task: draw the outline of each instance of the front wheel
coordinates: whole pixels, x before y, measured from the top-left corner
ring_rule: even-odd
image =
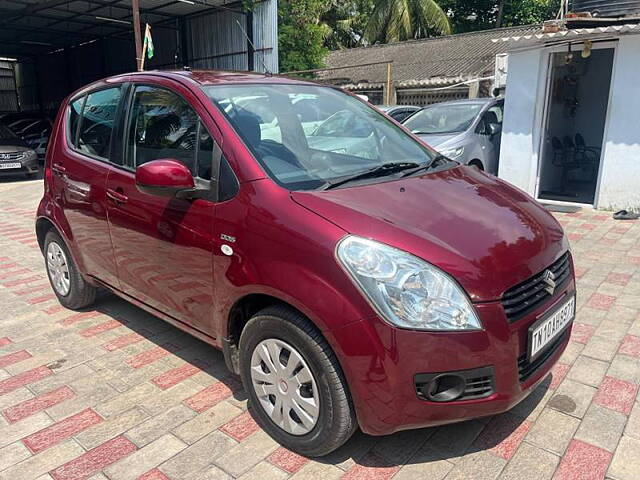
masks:
[[[323,456],[338,448],[351,437],[356,428],[356,421],[346,383],[334,353],[321,335],[306,318],[294,310],[284,307],[271,307],[258,313],[249,320],[241,335],[240,348],[241,375],[257,420],[266,432],[287,448],[306,456]]]
[[[45,264],[47,273],[52,287],[60,303],[67,308],[72,309],[80,309],[88,306],[94,302],[97,289],[84,280],[78,270],[63,240],[57,232],[51,230],[46,234],[44,245]]]

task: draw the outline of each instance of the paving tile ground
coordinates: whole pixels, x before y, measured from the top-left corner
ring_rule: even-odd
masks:
[[[226,371],[221,353],[112,295],[101,295],[92,311],[71,312],[58,305],[48,284],[33,229],[34,212],[42,191],[42,182],[0,178],[0,480],[71,479],[144,479],[148,480],[247,479],[496,479],[640,479],[640,222],[616,222],[609,213],[586,210],[573,214],[556,214],[571,239],[578,280],[578,314],[571,342],[563,358],[540,388],[510,412],[496,417],[377,438],[358,433],[343,447],[320,461],[299,456],[279,446],[259,428],[253,419],[240,382]]]

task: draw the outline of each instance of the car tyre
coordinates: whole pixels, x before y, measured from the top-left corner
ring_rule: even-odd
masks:
[[[477,167],[480,171],[485,171],[484,166],[480,160],[471,160],[473,161],[469,162],[469,166]]]
[[[333,351],[317,329],[299,312],[283,306],[265,308],[253,316],[243,330],[239,344],[241,377],[258,423],[268,434],[283,446],[302,455],[313,457],[323,456],[335,450],[346,442],[358,428],[346,381]],[[278,365],[267,366],[260,356],[268,352],[267,362],[274,357],[272,347],[279,351]],[[286,395],[288,383],[293,400],[278,400]],[[280,380],[273,381],[277,372],[270,372],[269,368],[280,371]],[[285,371],[287,367],[292,368],[297,365],[290,375]],[[284,405],[279,411],[286,412],[279,416],[277,405]],[[285,394],[280,388],[285,383]],[[265,392],[276,392],[277,396]],[[266,383],[259,383],[267,377]]]
[[[65,307],[74,310],[85,308],[93,303],[96,296],[97,288],[87,283],[79,272],[65,243],[58,233],[50,229],[45,238],[44,247],[45,265],[52,288],[60,303]]]

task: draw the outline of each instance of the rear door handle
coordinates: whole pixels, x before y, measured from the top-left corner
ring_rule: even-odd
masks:
[[[128,198],[125,194],[111,189],[107,189],[106,194],[108,198],[109,198],[114,202],[118,204],[123,204],[127,203],[128,199]]]
[[[60,175],[62,175],[66,173],[66,168],[62,165],[58,163],[54,163],[52,166],[52,170],[56,173]]]

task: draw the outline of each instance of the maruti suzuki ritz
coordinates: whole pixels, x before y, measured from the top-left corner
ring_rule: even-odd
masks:
[[[128,74],[99,81],[72,94],[59,110],[46,159],[44,196],[38,210],[36,229],[51,284],[62,305],[75,310],[92,304],[98,288],[104,288],[222,350],[228,367],[242,378],[255,418],[272,437],[291,450],[310,456],[326,455],[347,441],[357,427],[372,436],[502,413],[522,401],[547,375],[567,345],[575,312],[575,284],[571,252],[561,226],[533,199],[499,179],[439,155],[410,132],[362,100],[332,87],[274,76],[231,72],[183,71]]]

